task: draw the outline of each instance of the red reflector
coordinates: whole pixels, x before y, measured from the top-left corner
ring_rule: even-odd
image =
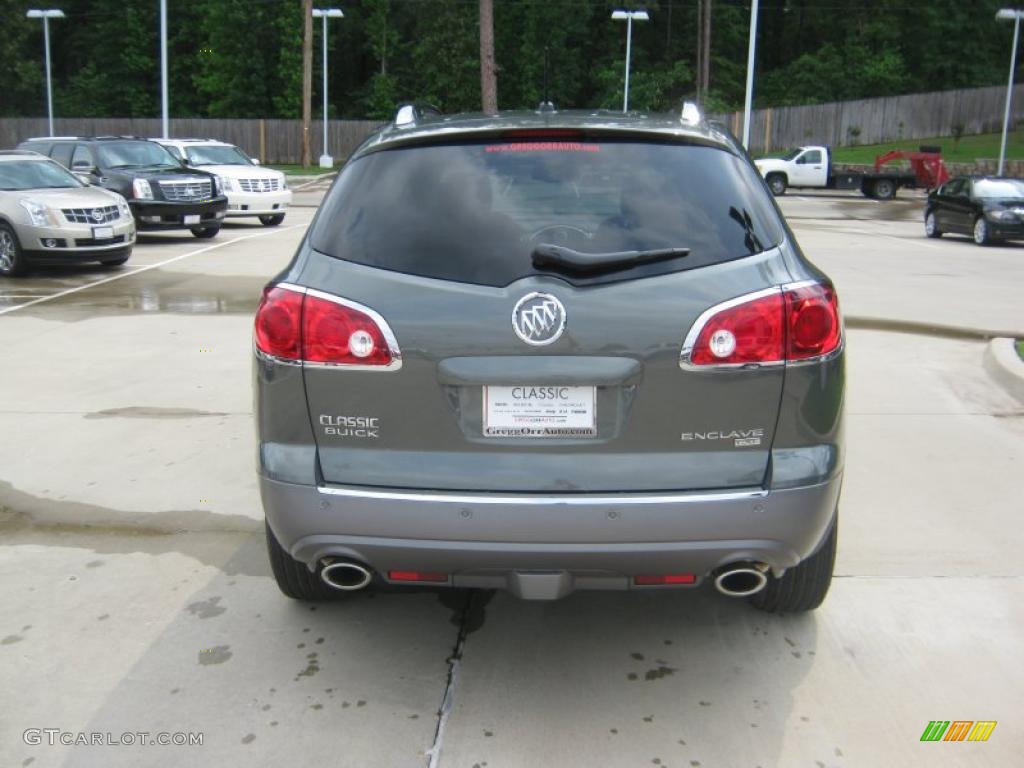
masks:
[[[406,571],[397,571],[393,570],[388,572],[388,577],[390,581],[413,582],[448,582],[448,574],[432,572]]]
[[[832,286],[816,284],[791,289],[786,292],[787,308],[788,342],[787,359],[796,360],[818,357],[831,353],[839,346],[841,339],[841,327],[837,297]]]
[[[735,365],[780,362],[784,360],[785,340],[785,330],[782,294],[777,291],[724,309],[710,317],[699,334],[691,354],[691,362],[696,365]]]
[[[639,586],[667,585],[672,584],[693,584],[697,581],[694,573],[685,573],[683,574],[661,575],[643,575],[634,577],[634,583]]]
[[[301,358],[301,338],[300,334],[303,298],[302,294],[277,287],[273,287],[264,291],[255,319],[255,342],[258,349],[265,354],[282,359],[297,360]]]
[[[312,295],[306,295],[303,316],[303,360],[310,362],[356,365],[389,365],[392,360],[387,343],[380,329],[372,318],[359,310]]]

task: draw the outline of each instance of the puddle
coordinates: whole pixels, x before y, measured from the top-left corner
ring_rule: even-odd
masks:
[[[172,269],[157,269],[103,284],[22,310],[23,314],[61,321],[73,321],[96,318],[101,311],[103,315],[173,314],[201,315],[230,314],[251,315],[255,312],[263,289],[269,278],[261,275],[216,275],[179,272]]]

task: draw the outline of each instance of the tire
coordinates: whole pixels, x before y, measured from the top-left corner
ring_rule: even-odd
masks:
[[[23,276],[27,271],[27,261],[17,236],[12,227],[4,222],[0,222],[0,276],[11,277]]]
[[[269,559],[274,577],[281,592],[289,598],[305,601],[323,601],[336,600],[345,593],[330,588],[322,581],[317,572],[310,572],[305,564],[294,559],[279,543],[270,527],[266,524],[266,536]]]
[[[212,225],[214,226],[199,227],[195,227],[191,229],[192,234],[197,238],[206,239],[212,238],[216,236],[220,230],[220,225]]]
[[[283,221],[285,217],[284,214],[278,214],[274,215],[260,215],[259,218],[260,222],[265,226],[271,227],[280,225]]]
[[[986,246],[990,244],[992,240],[986,219],[982,215],[975,220],[973,231],[973,239],[976,245],[981,246]]]
[[[889,179],[879,179],[874,182],[872,189],[872,196],[881,200],[886,200],[893,199],[896,195],[896,183]]]
[[[769,174],[766,180],[772,194],[777,197],[785,194],[787,187],[787,179],[783,174],[775,173],[773,174]]]
[[[836,518],[828,535],[817,552],[794,567],[788,569],[781,578],[769,577],[768,584],[759,592],[748,599],[754,607],[767,612],[778,613],[793,613],[809,611],[820,606],[828,592],[832,578],[837,545],[838,520]]]
[[[926,214],[925,219],[925,233],[928,238],[938,239],[942,237],[943,233],[938,227],[934,211],[929,210]]]

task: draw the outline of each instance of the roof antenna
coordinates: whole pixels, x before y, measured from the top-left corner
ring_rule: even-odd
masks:
[[[538,109],[539,112],[555,112],[555,105],[550,101],[549,88],[549,46],[544,46],[544,72],[542,100]]]

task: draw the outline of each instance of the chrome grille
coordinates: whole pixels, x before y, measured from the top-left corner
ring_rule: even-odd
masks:
[[[165,199],[169,201],[194,201],[211,198],[212,182],[207,179],[186,179],[188,180],[160,181],[159,185]]]
[[[269,192],[274,192],[280,190],[280,180],[276,178],[255,178],[253,179],[239,179],[238,182],[241,191],[246,192],[264,193]]]
[[[101,224],[114,221],[119,218],[119,213],[117,204],[109,206],[94,208],[75,208],[61,209],[65,218],[69,223],[90,224]]]

